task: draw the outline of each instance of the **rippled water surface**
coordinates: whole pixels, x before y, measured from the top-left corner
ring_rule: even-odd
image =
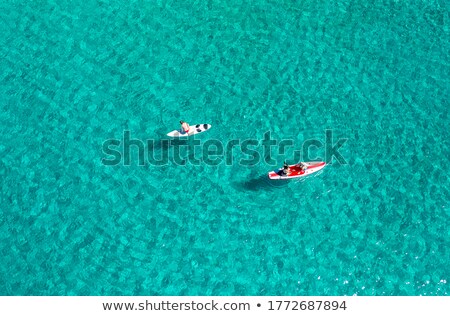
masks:
[[[450,278],[449,105],[450,95],[450,7],[447,1],[249,1],[63,1],[1,1],[0,6],[0,165],[1,191],[0,236],[0,295],[448,295]],[[166,133],[178,127],[180,118],[191,123],[210,123],[213,129],[197,136],[198,141],[260,139],[269,130],[273,139],[292,139],[296,143],[283,154],[274,150],[272,163],[262,161],[244,166],[237,162],[246,155],[236,148],[232,152],[233,163],[220,162],[217,166],[173,163],[173,146],[156,145],[150,152],[169,155],[171,162],[167,166],[139,165],[135,148],[130,166],[102,164],[102,142],[113,138],[121,140],[125,130],[135,139],[166,139]],[[292,154],[308,138],[325,142],[326,130],[332,130],[332,143],[347,139],[339,151],[347,164],[333,160],[320,174],[298,181],[269,183],[265,174],[286,160],[294,162]],[[325,146],[314,149],[319,158],[325,156]]]

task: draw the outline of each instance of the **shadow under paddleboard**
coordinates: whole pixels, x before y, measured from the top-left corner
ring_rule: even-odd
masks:
[[[269,190],[287,187],[288,183],[287,181],[274,181],[269,179],[267,175],[261,175],[260,177],[241,182],[236,183],[236,187],[240,189],[253,191],[264,190]]]

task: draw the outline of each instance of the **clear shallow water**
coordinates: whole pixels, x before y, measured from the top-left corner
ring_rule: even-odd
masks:
[[[445,1],[373,2],[347,1],[319,4],[314,1],[273,1],[269,2],[201,1],[191,5],[183,1],[115,1],[1,2],[0,7],[0,120],[1,124],[0,171],[2,188],[0,222],[0,295],[448,295],[450,278],[449,173],[450,26],[449,5]],[[102,142],[111,138],[121,139],[124,130],[130,130],[133,138],[161,140],[182,119],[192,123],[211,123],[214,129],[197,137],[202,141],[259,138],[268,130],[276,139],[291,138],[299,144],[312,137],[324,141],[325,129],[332,129],[334,138],[348,138],[340,152],[349,164],[339,165],[334,161],[318,176],[273,186],[263,176],[289,156],[275,155],[275,164],[199,166],[170,164],[164,168],[153,166],[103,166]]]

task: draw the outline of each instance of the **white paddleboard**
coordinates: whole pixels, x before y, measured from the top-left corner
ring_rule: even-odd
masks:
[[[187,133],[180,133],[181,129],[177,130],[173,130],[173,131],[167,134],[167,136],[172,137],[186,137],[200,133],[204,132],[210,129],[212,125],[208,124],[197,124],[195,125],[190,125],[189,132]]]

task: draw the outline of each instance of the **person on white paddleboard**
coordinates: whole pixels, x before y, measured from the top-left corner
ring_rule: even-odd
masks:
[[[181,134],[185,134],[189,132],[189,128],[190,128],[189,124],[183,121],[180,121],[181,127]]]

